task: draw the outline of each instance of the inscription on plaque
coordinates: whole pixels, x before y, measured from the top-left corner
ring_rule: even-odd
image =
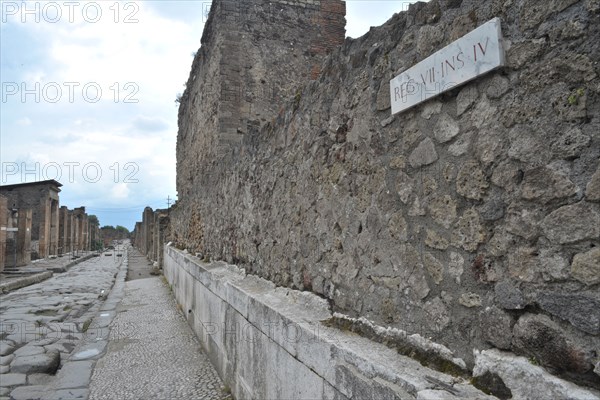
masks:
[[[410,108],[424,101],[504,65],[505,58],[502,40],[500,18],[494,18],[403,72],[390,81],[390,90],[392,110],[392,115]]]

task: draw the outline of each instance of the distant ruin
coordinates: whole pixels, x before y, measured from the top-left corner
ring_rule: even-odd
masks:
[[[153,260],[159,260],[166,242],[204,261],[223,260],[281,286],[314,293],[329,300],[335,312],[433,339],[464,359],[468,370],[478,366],[478,350],[493,348],[525,357],[553,374],[581,386],[600,390],[600,5],[590,0],[513,1],[437,0],[414,4],[359,39],[344,39],[344,2],[311,0],[269,2],[215,0],[180,104],[177,149],[177,186],[179,198],[175,206],[157,216],[148,208],[136,230],[137,245]],[[396,115],[390,113],[390,79],[491,19],[500,18],[506,61],[505,66]]]
[[[99,227],[97,222],[90,224],[84,206],[70,211],[66,206],[59,207],[59,195],[61,184],[54,180],[41,181],[0,186],[0,272],[6,267],[18,267],[27,265],[30,261],[43,258],[92,249],[92,244],[99,239]]]

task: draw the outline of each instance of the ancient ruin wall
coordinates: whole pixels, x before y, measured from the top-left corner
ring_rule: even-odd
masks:
[[[224,84],[218,66],[231,60],[224,47],[219,47],[219,24],[227,24],[227,19],[212,12],[180,109],[178,148],[178,202],[171,215],[175,244],[207,258],[227,260],[280,285],[316,292],[330,300],[337,311],[428,336],[452,349],[472,366],[472,350],[493,347],[525,355],[553,373],[599,389],[600,307],[600,169],[600,6],[593,0],[433,1],[412,6],[358,40],[348,40],[323,63],[321,76],[290,97],[276,119],[255,130],[241,123],[241,135],[222,153],[216,152],[224,114],[220,110]],[[493,17],[501,18],[508,65],[394,117],[390,117],[389,79]],[[285,67],[275,51],[257,59],[241,58],[240,72],[265,70],[267,85]],[[254,33],[249,41],[259,48],[265,39]],[[249,29],[282,21],[248,22]],[[246,121],[243,113],[232,112],[230,121]],[[287,36],[285,28],[272,30]],[[255,87],[249,94],[261,97]],[[268,114],[272,106],[260,109]]]

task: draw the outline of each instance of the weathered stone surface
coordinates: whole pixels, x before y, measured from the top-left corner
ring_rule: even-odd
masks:
[[[433,281],[438,285],[442,282],[443,278],[443,267],[442,263],[435,258],[430,252],[426,252],[423,257],[423,262],[425,267]]]
[[[565,257],[550,250],[546,249],[539,250],[533,247],[519,247],[514,252],[509,254],[508,261],[508,267],[510,276],[515,279],[527,282],[532,282],[541,276],[546,281],[566,279],[568,276],[568,262]]]
[[[60,370],[56,377],[56,379],[53,383],[53,387],[57,389],[63,389],[87,387],[91,376],[94,361],[86,360],[84,361],[71,361],[65,364]]]
[[[571,273],[574,278],[588,285],[592,285],[600,283],[600,247],[595,247],[587,252],[576,254],[571,265]]]
[[[9,341],[5,340],[0,340],[0,356],[6,356],[13,353],[15,349],[14,342]]]
[[[522,309],[526,306],[526,301],[520,289],[511,283],[507,281],[502,281],[504,282],[499,282],[495,285],[494,290],[496,296],[496,300],[502,308],[512,310]]]
[[[512,162],[503,162],[498,165],[494,170],[492,174],[491,182],[497,186],[502,187],[508,190],[516,188],[521,179],[522,172],[516,164]]]
[[[40,400],[48,394],[48,390],[46,386],[40,385],[35,385],[31,386],[22,386],[15,389],[10,393],[11,400]]]
[[[600,201],[600,166],[593,175],[586,187],[586,200],[594,202]]]
[[[548,166],[541,167],[525,172],[524,179],[522,185],[522,198],[529,200],[534,200],[546,202],[556,199],[568,197],[577,193],[577,187],[564,172],[555,169]]]
[[[574,127],[570,129],[552,144],[552,152],[558,157],[565,159],[572,159],[578,157],[583,149],[587,147],[591,141],[590,137],[584,134],[579,127]]]
[[[460,128],[458,122],[451,117],[446,113],[440,114],[440,116],[434,128],[434,135],[436,139],[439,143],[444,143],[450,141],[460,133]]]
[[[480,221],[479,215],[476,210],[472,208],[465,211],[463,215],[457,221],[454,228],[452,240],[453,245],[460,247],[468,251],[472,252],[476,250],[479,244],[485,242],[485,231]]]
[[[8,365],[13,361],[14,357],[14,355],[12,354],[10,354],[6,356],[0,356],[0,365]]]
[[[409,162],[413,168],[419,168],[419,167],[431,164],[438,160],[438,156],[433,141],[429,138],[425,138],[409,156]]]
[[[458,94],[456,99],[457,115],[461,115],[473,105],[477,99],[479,95],[476,85],[471,84],[464,87]]]
[[[448,265],[448,274],[453,277],[456,283],[460,284],[462,273],[463,275],[465,261],[463,257],[458,253],[454,252],[450,252],[450,261]]]
[[[495,99],[499,98],[503,95],[509,90],[510,86],[510,82],[506,77],[496,74],[485,83],[485,92],[488,98]]]
[[[482,165],[486,167],[494,163],[503,158],[503,153],[505,152],[506,140],[503,136],[504,135],[497,133],[503,129],[496,126],[479,131],[475,145],[475,155]]]
[[[516,356],[510,353],[492,349],[491,350],[475,351],[475,365],[473,371],[473,376],[478,377],[490,372],[498,375],[510,390],[514,399],[550,399],[567,398],[576,400],[592,399],[597,397],[593,392],[561,379],[554,377],[542,368],[531,364],[525,357]]]
[[[452,197],[448,195],[442,196],[436,196],[431,199],[428,204],[428,208],[432,219],[439,224],[445,227],[445,228],[449,228],[456,219],[457,215],[457,206],[456,202]]]
[[[595,335],[600,334],[600,298],[582,294],[573,294],[569,293],[565,294],[550,292],[544,292],[537,295],[537,302],[542,309],[564,320],[569,321],[572,325],[585,332]]]
[[[470,160],[465,163],[459,170],[456,181],[457,192],[463,196],[470,199],[480,200],[489,186],[487,179],[484,173],[481,169],[476,161]]]
[[[459,303],[464,306],[468,308],[479,307],[482,305],[481,297],[477,294],[473,293],[463,293],[459,298]]]
[[[20,356],[15,358],[11,365],[11,371],[15,372],[28,374],[33,373],[46,373],[53,374],[58,368],[60,361],[60,353],[56,350],[51,352],[28,356]]]
[[[440,101],[432,100],[434,101],[430,101],[426,102],[423,106],[423,109],[421,113],[421,117],[427,120],[431,119],[432,116],[440,113],[443,105]]]
[[[16,357],[29,356],[37,355],[42,354],[46,351],[43,347],[34,345],[35,344],[29,344],[20,348],[13,353]]]
[[[587,239],[597,239],[600,235],[600,214],[590,205],[583,202],[562,207],[549,214],[543,221],[541,226],[546,237],[555,243],[563,244],[572,243]]]
[[[499,349],[510,350],[512,343],[513,318],[507,313],[493,306],[491,307],[487,307],[480,315],[480,325],[484,339]]]
[[[426,229],[426,235],[425,244],[430,247],[435,249],[442,250],[447,249],[449,245],[449,241],[435,231],[430,229]]]
[[[406,204],[409,200],[410,197],[413,192],[415,183],[413,179],[403,172],[399,172],[396,182],[396,189],[401,201]]]
[[[401,213],[394,213],[390,219],[388,223],[388,229],[392,237],[402,242],[406,242],[408,239],[408,225]]]
[[[18,386],[26,384],[27,377],[25,374],[19,373],[7,373],[9,374],[4,374],[0,376],[0,386],[5,387]]]
[[[450,322],[448,314],[448,310],[443,301],[439,297],[435,297],[435,298],[425,303],[424,309],[427,314],[429,318],[427,323],[430,329],[435,332],[439,332],[446,328]]]
[[[448,151],[452,155],[457,157],[463,155],[467,153],[471,144],[471,139],[473,135],[472,132],[466,132],[459,137],[454,143],[449,146]]]
[[[380,88],[377,94],[376,107],[378,111],[383,111],[388,109],[391,107],[390,86],[390,81],[384,80],[380,86]]]
[[[516,323],[513,330],[513,346],[518,350],[530,356],[534,357],[542,366],[550,367],[557,371],[568,371],[578,373],[583,373],[589,371],[592,367],[588,354],[582,349],[572,344],[567,340],[559,326],[548,317],[544,315],[525,314]]]

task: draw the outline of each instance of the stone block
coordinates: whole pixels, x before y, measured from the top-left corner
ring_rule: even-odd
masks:
[[[565,244],[574,243],[582,240],[591,239],[597,239],[600,235],[600,214],[591,205],[581,202],[576,204],[564,206],[550,213],[543,221],[541,225],[543,231],[546,237],[554,243]]]
[[[600,296],[582,294],[547,292],[543,292],[538,294],[536,298],[537,302],[541,308],[549,313],[569,322],[577,328],[585,332],[595,335],[600,334]]]
[[[429,138],[425,138],[413,151],[409,157],[409,162],[413,168],[418,168],[427,165],[431,164],[438,160],[438,156],[433,141]]]
[[[576,279],[588,285],[592,285],[600,283],[600,247],[595,247],[586,252],[577,254],[575,255],[571,264],[571,275]]]
[[[513,329],[513,348],[532,357],[541,365],[558,372],[572,372],[582,374],[592,369],[593,365],[591,364],[590,355],[581,348],[571,343],[566,337],[562,329],[548,317],[544,315],[526,314],[518,320]]]
[[[581,400],[598,398],[595,393],[572,383],[555,377],[542,368],[533,364],[525,358],[510,353],[492,349],[493,350],[474,351],[475,361],[473,372],[474,377],[480,377],[487,373],[496,374],[502,381],[505,386],[509,388],[513,398],[528,399],[552,399],[565,398]]]

